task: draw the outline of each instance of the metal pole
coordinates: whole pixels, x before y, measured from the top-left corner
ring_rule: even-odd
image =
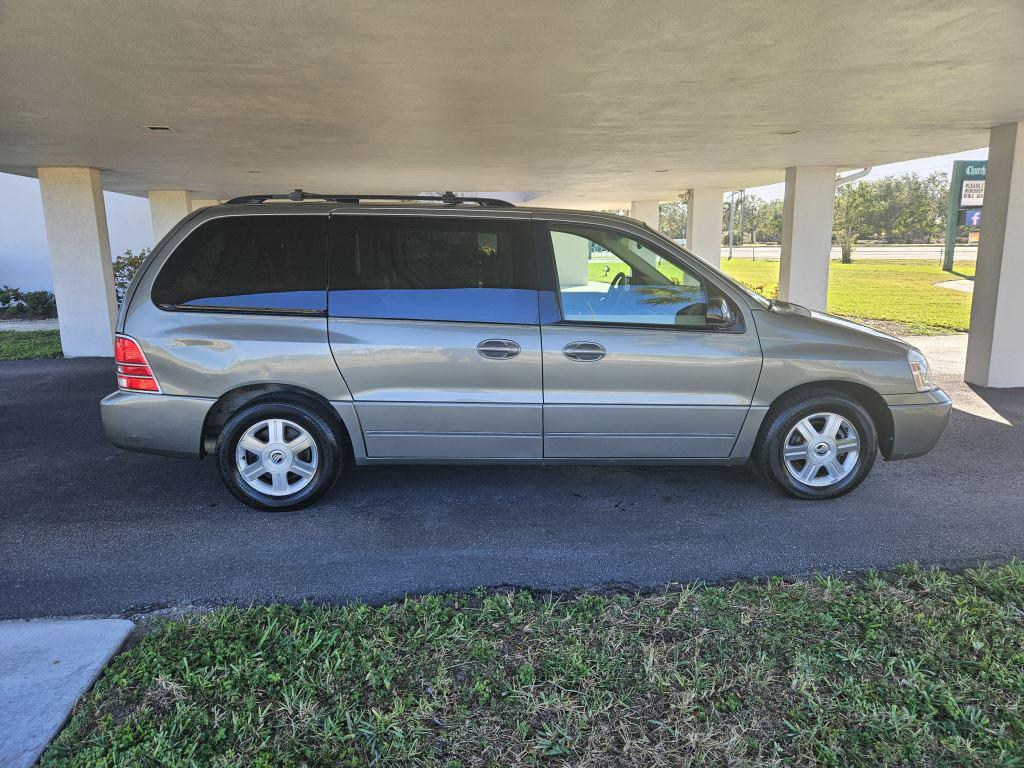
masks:
[[[741,239],[742,240],[744,236],[744,224],[745,202],[745,189],[740,191],[740,205],[738,227]]]
[[[728,232],[728,247],[729,251],[728,260],[732,260],[733,254],[734,217],[735,209],[735,190],[730,193]]]
[[[946,227],[946,237],[942,270],[952,273],[954,266],[956,237],[961,190],[964,176],[964,169],[968,161],[962,161],[958,160],[953,163],[952,177],[950,181]]]

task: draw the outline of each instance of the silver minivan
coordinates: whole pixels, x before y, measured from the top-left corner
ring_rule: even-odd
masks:
[[[192,213],[163,238],[137,273],[121,307],[116,334],[117,391],[101,401],[108,438],[121,448],[184,457],[214,454],[223,480],[237,498],[259,509],[290,509],[310,504],[329,490],[345,464],[486,463],[752,464],[760,475],[794,497],[829,499],[853,490],[871,470],[877,453],[890,460],[920,456],[933,448],[947,424],[952,403],[932,382],[924,355],[904,342],[843,319],[759,296],[639,222],[610,214],[520,207],[485,198],[313,195],[248,196]]]

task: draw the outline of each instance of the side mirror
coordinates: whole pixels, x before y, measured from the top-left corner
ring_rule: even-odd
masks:
[[[709,327],[724,328],[730,327],[735,324],[735,319],[730,307],[726,299],[722,297],[714,297],[708,299],[706,314],[706,323]]]

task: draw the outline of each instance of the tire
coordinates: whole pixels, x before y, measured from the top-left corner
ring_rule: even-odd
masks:
[[[873,467],[877,452],[877,433],[871,416],[862,404],[839,391],[828,389],[816,389],[801,392],[778,403],[770,410],[751,456],[753,467],[758,475],[771,481],[789,495],[803,499],[832,499],[849,493],[861,483]]]
[[[241,408],[225,423],[218,439],[216,448],[217,464],[222,480],[234,496],[249,506],[266,511],[294,510],[314,503],[332,487],[341,467],[345,442],[344,433],[335,420],[326,410],[302,398],[285,395],[270,395],[256,399]],[[242,464],[248,477],[243,476]]]

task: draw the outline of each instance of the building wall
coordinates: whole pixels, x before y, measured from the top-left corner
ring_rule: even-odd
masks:
[[[36,179],[0,173],[0,274],[0,283],[26,290],[52,290],[52,282],[39,186]],[[105,192],[104,197],[107,213],[111,252],[114,257],[129,248],[136,252],[145,247],[153,247],[153,238],[148,201],[144,198]]]

